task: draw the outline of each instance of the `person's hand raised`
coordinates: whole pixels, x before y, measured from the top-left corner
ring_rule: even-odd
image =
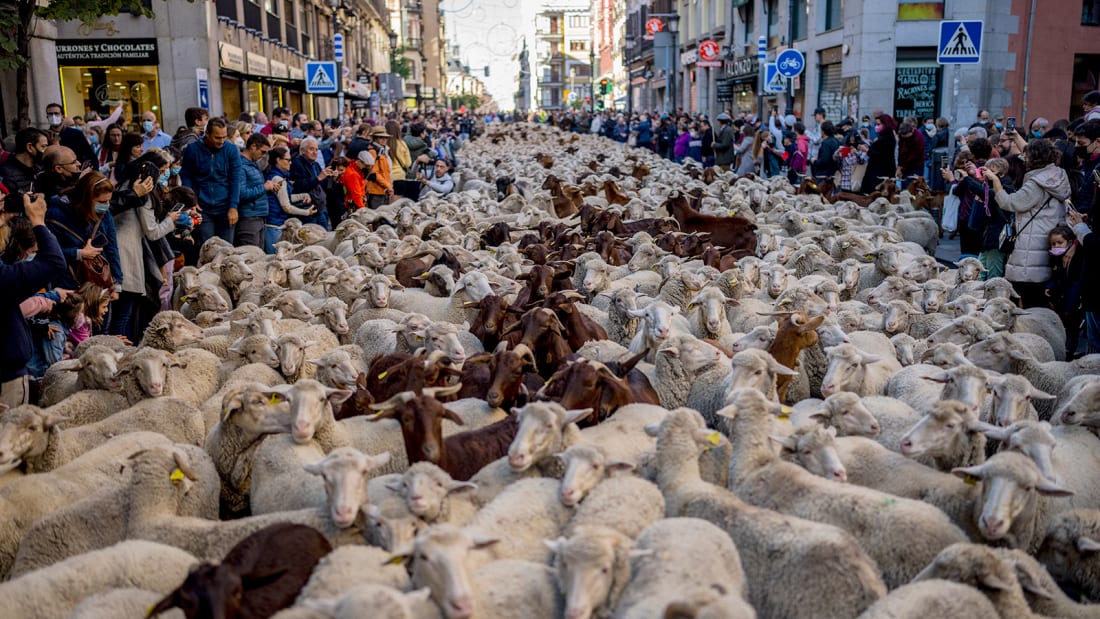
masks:
[[[23,195],[24,204],[24,208],[26,216],[33,226],[45,225],[45,218],[47,207],[43,194],[39,193],[27,193]]]

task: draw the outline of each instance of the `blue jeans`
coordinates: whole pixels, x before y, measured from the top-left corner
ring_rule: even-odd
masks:
[[[111,303],[112,314],[108,334],[115,335],[122,335],[135,342],[137,341],[130,329],[138,307],[139,294],[127,292],[120,292],[118,299]]]
[[[281,236],[282,232],[281,228],[277,226],[265,225],[264,228],[264,249],[267,254],[275,254],[274,245]]]
[[[210,214],[204,211],[202,223],[195,227],[193,234],[198,245],[200,246],[212,237],[217,236],[233,245],[234,238],[234,226],[229,224],[227,214]]]
[[[1100,353],[1100,313],[1092,312],[1086,312],[1085,316],[1087,340],[1087,351],[1089,354],[1096,353]]]

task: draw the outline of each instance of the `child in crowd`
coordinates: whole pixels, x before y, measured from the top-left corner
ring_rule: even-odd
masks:
[[[31,359],[28,363],[28,369],[33,377],[42,378],[49,366],[63,359],[69,330],[76,326],[79,317],[83,315],[85,305],[82,297],[69,291],[53,290],[37,294],[53,302],[51,310],[46,314],[41,313],[28,319],[33,336],[33,347]]]
[[[972,161],[966,164],[968,175],[962,182],[973,186],[969,190],[974,197],[966,226],[980,236],[981,246],[979,258],[986,271],[982,274],[983,280],[1004,276],[1004,268],[1007,257],[999,248],[1001,232],[1009,220],[1008,213],[1000,208],[985,179]],[[1006,192],[1010,194],[1016,191],[1009,173],[1009,163],[1003,158],[994,158],[987,161],[984,167],[990,170],[999,177]]]
[[[866,164],[868,160],[868,145],[860,139],[859,134],[851,131],[845,139],[845,144],[834,152],[834,157],[840,165],[840,179],[839,190],[844,191],[852,191],[852,178],[854,169],[857,165]]]
[[[84,311],[76,320],[73,326],[68,333],[67,354],[94,333],[101,333],[104,320],[107,314],[110,302],[110,292],[92,283],[88,282],[82,285],[76,294],[84,301]]]
[[[1082,302],[1082,290],[1085,261],[1083,252],[1078,251],[1077,237],[1073,230],[1061,223],[1049,232],[1048,237],[1050,247],[1052,274],[1045,290],[1051,308],[1060,316],[1066,335],[1066,360],[1071,360],[1076,356],[1080,326],[1085,317]]]

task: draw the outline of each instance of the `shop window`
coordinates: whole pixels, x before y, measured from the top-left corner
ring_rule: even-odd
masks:
[[[245,89],[247,93],[247,104],[249,109],[255,111],[265,110],[263,95],[263,85],[259,82],[249,81],[245,83]]]
[[[229,118],[237,118],[245,109],[242,103],[241,82],[238,80],[225,77],[221,77],[221,95],[222,105],[225,115]]]
[[[587,46],[585,41],[570,41],[570,51],[582,51],[582,52],[587,50]]]
[[[119,101],[128,101],[130,116],[122,119],[132,127],[137,127],[142,113],[150,110],[162,118],[158,66],[108,67],[84,66],[63,66],[59,70],[65,109],[72,115],[94,111],[104,117],[108,116]]]
[[[1081,25],[1100,26],[1100,0],[1083,0],[1082,12]]]

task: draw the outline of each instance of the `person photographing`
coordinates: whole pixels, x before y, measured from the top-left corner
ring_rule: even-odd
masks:
[[[422,198],[432,195],[439,197],[447,195],[454,190],[454,182],[450,175],[447,162],[441,159],[437,159],[434,164],[433,170],[434,172],[430,177],[421,172],[417,173],[417,180],[422,186],[420,197]]]

